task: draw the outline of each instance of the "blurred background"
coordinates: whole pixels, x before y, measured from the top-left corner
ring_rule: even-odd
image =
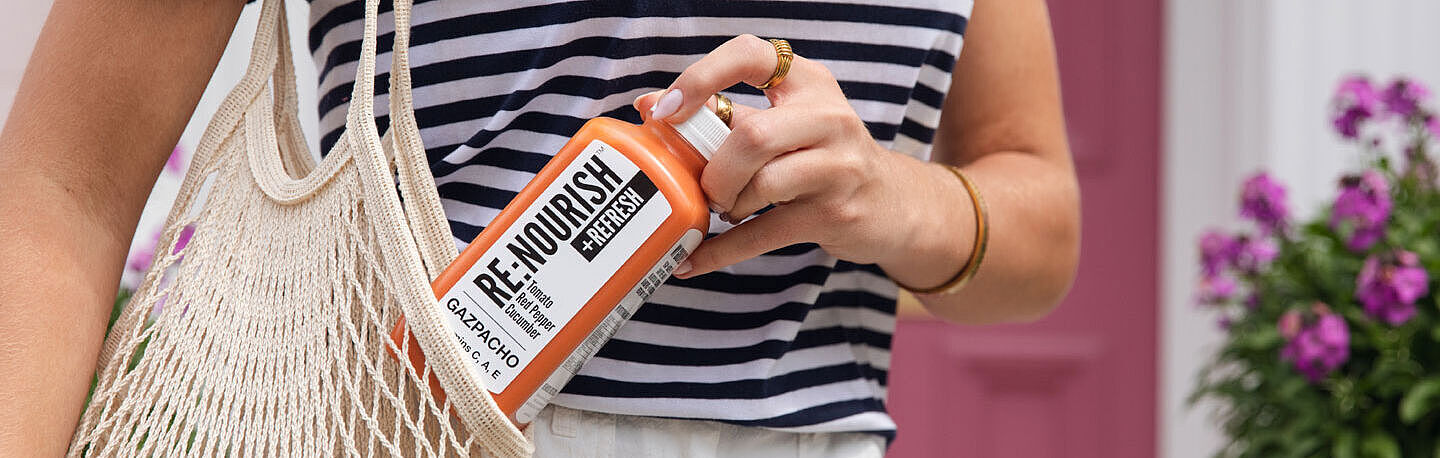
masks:
[[[909,303],[903,305],[890,376],[891,408],[902,428],[892,456],[1077,457],[1202,457],[1225,443],[1204,405],[1186,407],[1198,371],[1224,335],[1213,314],[1196,307],[1194,285],[1200,276],[1195,242],[1204,228],[1237,226],[1237,189],[1255,170],[1266,169],[1289,186],[1293,213],[1310,216],[1333,195],[1340,172],[1363,164],[1329,127],[1330,94],[1341,77],[1360,72],[1382,80],[1401,75],[1440,85],[1440,61],[1432,53],[1440,38],[1440,3],[1432,0],[1050,0],[1070,133],[1083,194],[1084,230],[1082,266],[1072,295],[1053,316],[1031,325],[970,328],[939,324]],[[0,18],[0,124],[4,118],[50,4],[47,0],[10,3]],[[189,152],[224,94],[242,74],[257,11],[249,7],[180,145]],[[168,172],[159,182],[137,232],[135,247],[143,252],[169,206],[180,176]],[[313,105],[314,66],[302,58],[299,69],[302,107]],[[311,111],[302,122],[314,149],[316,117]],[[308,17],[304,2],[289,2],[291,18]],[[303,37],[306,20],[291,21],[294,36]],[[296,55],[308,55],[303,40],[296,43]]]

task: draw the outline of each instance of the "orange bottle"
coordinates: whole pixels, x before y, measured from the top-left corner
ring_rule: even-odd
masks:
[[[703,108],[689,119],[676,124],[651,119],[639,126],[606,117],[589,120],[431,285],[458,343],[472,361],[472,376],[478,376],[510,419],[521,426],[528,423],[696,247],[708,229],[709,209],[699,182],[702,169],[730,130],[716,115]],[[424,358],[412,340],[409,357],[418,368]],[[391,335],[397,342],[405,334],[403,317]]]

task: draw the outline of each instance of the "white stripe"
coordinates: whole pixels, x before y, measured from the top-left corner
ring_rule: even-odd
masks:
[[[554,398],[554,403],[571,408],[607,412],[622,412],[633,415],[741,421],[763,420],[780,416],[818,405],[847,400],[877,399],[870,382],[854,379],[795,390],[766,398],[754,399],[640,398],[615,398],[561,393]]]
[[[586,362],[579,374],[604,378],[621,382],[638,383],[664,383],[668,382],[711,383],[779,377],[804,370],[856,362],[856,351],[866,352],[873,359],[860,362],[875,369],[888,370],[889,352],[883,349],[845,343],[838,343],[832,345],[789,351],[779,359],[764,358],[735,364],[708,366],[684,366],[642,363],[597,356]],[[865,349],[851,349],[852,346]]]
[[[534,178],[534,173],[513,170],[505,168],[480,164],[468,164],[444,176],[438,176],[434,179],[438,185],[455,182],[476,184],[517,193]]]
[[[803,322],[779,319],[753,329],[701,329],[631,320],[623,325],[615,334],[614,339],[645,344],[672,346],[701,349],[724,349],[745,347],[768,340],[792,341],[799,331],[820,329],[838,326],[856,329],[862,329],[887,335],[893,332],[895,320],[893,316],[862,307],[829,307],[810,311]]]
[[[816,432],[861,431],[875,431],[892,430],[896,428],[894,421],[888,414],[881,412],[871,412],[867,411],[827,422],[797,427],[779,428],[770,428],[778,430],[801,433]]]
[[[863,270],[852,270],[854,271],[833,272],[827,280],[825,289],[836,291],[865,291],[889,299],[896,299],[898,295],[898,286],[887,277]]]

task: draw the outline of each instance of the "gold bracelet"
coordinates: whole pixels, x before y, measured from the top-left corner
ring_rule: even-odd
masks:
[[[941,285],[931,288],[920,289],[900,284],[897,280],[897,285],[915,294],[936,295],[943,295],[952,294],[962,289],[975,276],[984,258],[988,244],[988,209],[985,202],[978,189],[969,178],[959,167],[949,166],[949,170],[960,180],[966,189],[972,201],[975,210],[976,220],[976,228],[975,239],[971,254],[966,263],[956,275]]]

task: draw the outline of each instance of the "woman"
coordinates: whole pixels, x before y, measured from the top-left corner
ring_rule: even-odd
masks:
[[[435,0],[415,6],[412,52],[417,118],[458,244],[472,239],[583,121],[600,114],[628,119],[683,117],[702,107],[712,94],[733,87],[733,132],[704,171],[702,183],[716,214],[710,237],[554,401],[533,427],[541,455],[646,453],[880,455],[895,429],[883,406],[897,283],[918,292],[928,310],[953,322],[980,323],[1033,320],[1045,314],[1065,295],[1078,257],[1078,192],[1064,132],[1051,36],[1043,0],[978,0],[974,6],[912,0],[901,6],[790,2],[605,2],[550,5]],[[205,86],[241,7],[234,1],[151,2],[57,0],[0,141],[0,303],[0,400],[0,453],[62,453],[80,412],[129,240],[150,187]],[[359,38],[361,7],[355,1],[317,0],[312,6],[310,44],[320,70],[322,142],[328,149],[340,129]],[[779,67],[782,46],[756,36],[788,40],[795,54],[788,71]]]

